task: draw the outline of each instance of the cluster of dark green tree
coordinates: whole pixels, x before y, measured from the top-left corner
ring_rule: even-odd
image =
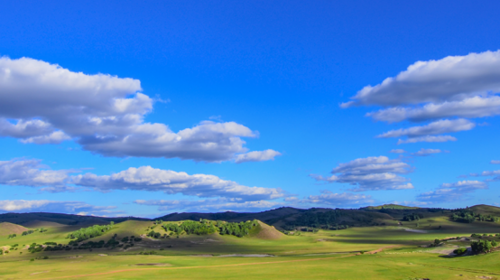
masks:
[[[456,249],[452,252],[457,255],[462,255],[466,253],[467,252],[467,248],[459,248],[457,249]]]
[[[28,251],[31,253],[35,253],[40,252],[44,250],[43,246],[40,244],[33,243],[29,246]]]
[[[355,212],[347,210],[337,209],[333,210],[319,212],[315,212],[310,210],[299,215],[295,220],[291,221],[286,221],[284,229],[290,231],[302,227],[319,228],[333,230],[338,230],[348,228],[349,224],[345,220],[350,219],[348,220],[356,221],[360,223],[372,223],[373,219],[368,211],[361,211]]]
[[[488,234],[482,234],[484,235],[478,234],[473,233],[472,235],[471,233],[471,237],[476,238],[487,238],[488,236]],[[500,234],[496,234],[495,236],[499,238]],[[494,236],[493,234],[490,234],[489,237],[494,237]]]
[[[142,241],[142,238],[132,236],[129,238],[128,236],[121,239],[121,242],[117,240],[117,235],[115,235],[107,241],[101,240],[97,242],[91,241],[83,243],[79,243],[76,239],[69,242],[68,246],[73,246],[73,249],[77,250],[83,250],[87,249],[91,250],[93,249],[108,248],[113,249],[117,247],[126,249],[134,246],[134,242],[138,242]],[[59,250],[59,248],[52,248],[48,250]],[[57,247],[61,246],[59,244]],[[66,250],[72,250],[71,249]]]
[[[479,213],[465,209],[459,209],[453,211],[451,217],[450,217],[452,221],[459,222],[468,223],[472,223],[476,221],[480,221],[497,222],[499,221],[499,218],[491,215],[483,215]]]
[[[67,250],[71,250],[71,247],[67,245],[60,244],[56,244],[54,245],[48,246],[43,250],[46,251],[54,251]]]
[[[9,234],[7,239],[11,239],[17,237],[17,234]]]
[[[78,230],[69,234],[66,238],[72,239],[76,239],[76,242],[81,242],[81,241],[100,236],[111,229],[113,227],[114,223],[115,222],[112,222],[108,225],[96,225]]]
[[[29,231],[24,231],[22,234],[22,236],[25,236],[31,234],[35,232],[34,230],[27,230]]]
[[[412,213],[410,214],[405,214],[402,220],[405,221],[417,221],[423,218],[424,217],[423,214],[419,213]]]
[[[472,242],[471,244],[471,248],[472,252],[477,254],[480,253],[487,253],[491,251],[494,247],[498,246],[498,243],[494,240],[491,241],[487,240],[479,240],[481,241]]]
[[[247,221],[245,222],[235,223],[219,221],[216,222],[216,226],[218,229],[220,234],[223,235],[231,235],[239,237],[247,236],[253,228],[258,226],[258,222],[259,221],[256,220],[252,221]]]
[[[171,232],[170,235],[174,234],[178,236],[184,232],[189,235],[190,234],[203,235],[212,234],[218,232],[222,235],[231,235],[241,237],[248,235],[252,229],[258,225],[258,221],[249,221],[236,223],[236,222],[215,221],[211,221],[203,219],[199,221],[190,221],[192,220],[185,221],[179,224],[172,222],[162,224],[162,226],[167,232]],[[152,231],[147,235],[157,238],[161,237],[161,234]]]

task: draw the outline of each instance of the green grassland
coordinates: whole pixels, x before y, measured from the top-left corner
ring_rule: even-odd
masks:
[[[5,253],[0,256],[0,279],[236,279],[491,279],[500,279],[500,251],[477,255],[453,256],[451,252],[457,248],[468,247],[472,241],[471,234],[488,234],[484,239],[500,241],[500,236],[488,236],[500,233],[500,222],[476,221],[472,223],[453,222],[449,217],[451,210],[393,209],[381,209],[351,210],[365,212],[349,212],[349,220],[355,222],[366,221],[366,225],[354,226],[340,230],[314,229],[300,225],[293,231],[283,230],[279,225],[285,220],[296,222],[304,220],[303,216],[328,210],[320,209],[291,211],[283,208],[279,213],[271,213],[271,220],[286,212],[280,221],[274,221],[275,227],[260,222],[244,238],[216,233],[205,235],[188,234],[182,233],[178,236],[156,224],[153,220],[127,219],[117,220],[111,229],[98,236],[81,242],[107,242],[112,239],[119,241],[120,245],[110,247],[48,251],[30,253],[27,248],[31,243],[43,244],[47,242],[62,244],[63,249],[69,242],[68,234],[93,223],[91,218],[80,219],[78,224],[69,217],[65,220],[44,222],[39,216],[36,224],[23,218],[19,224],[25,228],[35,230],[27,225],[47,228],[44,232],[36,231],[24,236],[19,234],[14,238],[8,238],[9,230],[20,230],[15,224],[0,224],[0,246]],[[473,208],[474,212],[500,216],[499,208],[481,205]],[[422,211],[423,217],[417,221],[400,221],[410,211]],[[146,236],[151,230],[161,233],[162,238],[151,238]],[[95,224],[107,225],[112,219],[94,220]],[[122,242],[126,237],[132,236],[142,240]],[[427,247],[437,239],[441,242],[435,247]],[[366,215],[372,215],[377,221],[366,220]]]

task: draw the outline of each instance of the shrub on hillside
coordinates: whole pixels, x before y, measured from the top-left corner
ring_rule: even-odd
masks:
[[[479,240],[481,241],[473,242],[471,244],[471,248],[473,252],[477,254],[480,253],[485,253],[490,252],[493,247],[494,247],[490,241],[486,240]]]
[[[459,248],[453,251],[453,253],[457,255],[462,255],[466,253],[467,252],[467,248]]]
[[[100,236],[111,229],[114,224],[112,221],[109,225],[96,225],[78,230],[68,235],[67,238],[72,239],[76,239],[76,242],[78,242],[92,238]]]

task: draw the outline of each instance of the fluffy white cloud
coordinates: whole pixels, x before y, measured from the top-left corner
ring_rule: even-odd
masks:
[[[366,114],[376,120],[392,123],[407,120],[411,122],[432,121],[444,118],[460,118],[456,120],[442,120],[433,122],[428,125],[390,131],[378,137],[392,137],[409,136],[407,140],[399,140],[398,144],[422,142],[436,142],[457,141],[453,136],[437,136],[428,138],[432,135],[468,130],[472,129],[475,125],[463,118],[477,118],[500,115],[500,55],[500,51],[480,53],[473,53],[463,56],[450,56],[439,60],[419,61],[409,66],[407,70],[400,73],[395,77],[386,78],[382,83],[375,86],[367,86],[358,92],[350,102],[342,104],[344,108],[352,106],[365,105],[373,105],[385,107],[383,109]]]
[[[0,184],[6,185],[17,186],[46,187],[51,187],[53,191],[63,191],[71,189],[65,184],[68,178],[68,174],[75,171],[67,170],[51,170],[46,166],[42,165],[40,160],[28,159],[15,159],[8,161],[0,161]]]
[[[471,118],[475,118],[500,115],[500,96],[494,96],[484,97],[480,96],[474,96],[463,100],[455,101],[448,101],[436,104],[432,103],[427,104],[421,107],[393,107],[375,112],[369,113],[366,115],[380,121],[385,121],[390,123],[395,122],[399,122],[407,120],[416,122],[450,117]]]
[[[474,123],[468,120],[464,119],[457,119],[455,120],[441,120],[433,122],[427,125],[422,126],[418,126],[412,127],[405,129],[392,130],[377,136],[377,137],[382,138],[400,137],[405,136],[410,137],[408,138],[416,137],[454,132],[469,130],[475,127]]]
[[[412,155],[417,156],[429,156],[427,155],[442,153],[443,151],[439,149],[425,149],[423,148],[418,151],[419,152],[412,153]],[[446,152],[445,150],[444,152]]]
[[[310,176],[319,181],[346,183],[358,186],[351,191],[385,190],[413,189],[413,185],[409,183],[409,179],[398,175],[399,174],[406,174],[412,172],[414,168],[398,159],[391,160],[383,155],[378,157],[372,157],[356,159],[347,163],[342,163],[332,170],[333,176],[327,178],[317,175],[311,174]]]
[[[251,162],[274,160],[275,157],[281,155],[281,153],[273,150],[271,149],[267,149],[269,150],[261,151],[254,151],[247,153],[238,155],[235,160],[236,163]]]
[[[0,161],[0,185],[37,187],[41,191],[56,192],[73,191],[79,187],[83,187],[101,191],[122,190],[157,191],[172,194],[181,193],[186,195],[202,197],[222,197],[249,200],[262,200],[279,198],[284,196],[284,192],[280,189],[274,188],[250,187],[241,185],[233,181],[223,180],[214,175],[198,174],[190,175],[184,172],[177,172],[170,170],[155,169],[149,166],[144,166],[137,168],[131,168],[114,174],[101,176],[90,173],[75,175],[69,175],[79,171],[73,170],[52,170],[41,164],[41,160],[21,159],[16,159],[8,161]]]
[[[303,202],[313,204],[322,205],[330,207],[350,207],[364,205],[375,202],[370,195],[355,194],[349,193],[335,193],[328,191],[324,191],[319,195],[311,195]]]
[[[217,123],[210,121],[204,121],[193,127],[174,132],[164,123],[148,123],[144,121],[145,115],[152,111],[154,100],[139,92],[141,88],[139,80],[117,77],[103,74],[89,75],[79,72],[72,72],[57,65],[29,58],[11,59],[3,56],[0,60],[0,136],[15,137],[26,143],[48,144],[73,139],[86,150],[106,156],[158,157],[188,159],[198,161],[219,162],[233,159],[239,154],[247,152],[242,137],[257,137],[256,133],[243,125],[232,122]]]
[[[88,213],[90,215],[98,215],[96,216],[110,215],[122,213],[122,211],[116,211],[116,206],[96,206],[81,202],[69,201],[33,200],[0,200],[0,211],[7,212],[45,212],[68,213],[72,213],[74,214],[82,212]]]
[[[484,182],[472,180],[466,180],[453,183],[446,183],[442,184],[439,188],[434,191],[423,193],[417,196],[417,200],[422,201],[434,203],[453,201],[460,200],[466,193],[470,193],[480,189],[487,189],[488,187],[486,183]]]
[[[406,151],[402,149],[392,149],[392,150],[388,152],[393,153],[399,154],[406,153]]]
[[[156,169],[149,166],[144,166],[137,168],[132,168],[110,175],[99,176],[91,173],[73,176],[72,183],[79,186],[87,187],[103,191],[112,190],[129,190],[152,191],[159,191],[171,194],[181,193],[185,195],[204,197],[222,197],[239,198],[247,200],[253,200],[274,199],[284,196],[283,192],[279,189],[273,188],[251,187],[241,185],[233,181],[222,180],[218,177],[213,175],[199,174],[190,175],[184,172],[177,172],[169,170]]]
[[[428,142],[432,143],[443,142],[454,141],[458,140],[454,137],[447,135],[442,135],[438,136],[427,136],[408,138],[404,140],[400,139],[399,139],[397,144],[415,143],[422,142]]]
[[[353,102],[343,106],[372,105],[393,106],[409,104],[432,103],[453,100],[461,100],[470,97],[491,92],[500,92],[500,51],[481,53],[473,53],[463,56],[449,56],[439,60],[419,61],[409,66],[407,70],[400,73],[395,77],[385,79],[381,84],[374,86],[366,86],[353,97]]]
[[[493,164],[500,164],[500,160],[491,160],[490,163]]]
[[[191,200],[137,200],[133,202],[141,205],[158,206],[159,211],[192,211],[201,212],[224,211],[262,211],[283,206],[282,202],[267,201],[263,200],[253,201],[241,201],[222,198],[217,199]]]

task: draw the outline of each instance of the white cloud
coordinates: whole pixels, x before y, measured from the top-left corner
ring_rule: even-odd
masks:
[[[500,96],[494,96],[484,97],[480,96],[474,96],[463,100],[455,101],[448,101],[436,104],[432,103],[427,104],[421,107],[393,107],[366,114],[376,120],[389,122],[389,123],[407,120],[415,122],[451,117],[470,118],[477,118],[491,116],[500,115]]]
[[[255,201],[241,201],[222,198],[216,199],[192,200],[137,200],[133,202],[141,205],[158,206],[160,211],[191,211],[202,212],[225,211],[262,211],[283,206],[283,202],[277,202],[261,200]]]
[[[122,211],[117,211],[115,206],[96,206],[81,202],[69,201],[61,201],[39,200],[0,200],[0,211],[7,212],[44,212],[67,213],[75,214],[83,211],[89,214],[100,216],[105,215],[122,213]]]
[[[377,136],[377,137],[382,138],[386,138],[408,136],[409,138],[422,136],[439,134],[469,130],[475,127],[474,123],[468,120],[464,119],[458,119],[454,120],[441,120],[433,122],[427,125],[422,126],[418,126],[412,127],[405,129],[392,130]]]
[[[442,153],[443,151],[439,149],[426,149],[422,148],[417,152],[416,153],[412,153],[412,155],[417,156],[429,156],[427,155]]]
[[[316,204],[331,207],[344,207],[364,205],[375,202],[370,195],[355,194],[347,193],[335,193],[328,191],[324,191],[319,195],[312,195],[307,198],[304,203]]]
[[[479,118],[500,115],[500,54],[500,50],[492,52],[473,53],[463,56],[449,56],[439,60],[419,61],[409,66],[407,70],[400,73],[395,77],[388,78],[376,86],[367,86],[361,90],[353,97],[352,101],[342,104],[343,108],[362,105],[367,106],[373,105],[385,108],[366,114],[376,120],[392,123],[407,120],[411,122],[434,121],[428,125],[390,131],[377,137],[392,137],[409,136],[407,140],[399,140],[398,144],[422,142],[436,142],[457,141],[453,136],[437,136],[428,138],[432,135],[469,130],[476,125],[464,118]],[[457,120],[445,120],[433,121],[444,118],[460,118]]]
[[[434,191],[428,192],[423,193],[417,196],[417,200],[422,201],[433,203],[456,201],[462,199],[465,194],[473,192],[480,189],[487,189],[488,187],[486,183],[484,182],[472,180],[465,180],[454,183],[446,183],[442,184],[439,188]]]
[[[371,105],[394,106],[408,104],[417,104],[431,102],[440,102],[452,100],[461,100],[470,97],[491,92],[500,92],[500,51],[480,53],[473,53],[463,56],[449,56],[439,60],[419,61],[409,66],[407,70],[400,73],[395,77],[385,79],[381,84],[374,86],[367,86],[357,93],[350,106],[361,105]]]
[[[27,159],[15,159],[8,161],[0,161],[0,184],[4,185],[19,186],[42,187],[51,187],[53,191],[62,190],[60,191],[68,190],[68,186],[66,184],[68,177],[68,173],[75,172],[71,170],[51,170],[46,166],[41,164],[41,160]]]
[[[52,144],[73,139],[86,150],[106,156],[124,157],[128,156],[176,158],[212,162],[232,160],[239,154],[248,152],[241,137],[257,137],[256,133],[243,125],[232,122],[219,123],[210,121],[203,121],[193,127],[174,132],[164,123],[148,123],[144,121],[145,116],[152,111],[155,100],[139,92],[141,88],[139,80],[102,74],[89,75],[79,72],[72,72],[57,65],[29,58],[11,59],[3,56],[0,60],[0,124],[0,136],[19,138],[23,143]]]
[[[434,143],[441,142],[455,141],[458,140],[454,137],[446,135],[441,135],[439,136],[426,136],[410,138],[404,139],[406,140],[399,139],[397,143],[398,145],[401,144],[411,143],[426,142]]]
[[[393,153],[399,154],[406,153],[406,151],[402,149],[392,149],[392,150],[388,152]]]
[[[484,180],[489,182],[492,181],[500,181],[500,170],[496,170],[494,171],[483,171],[483,172],[479,174],[475,173],[471,173],[470,176],[476,177],[483,176],[491,177],[492,176],[496,176],[494,177],[495,178]]]
[[[490,163],[493,164],[500,164],[500,160],[491,160]]]
[[[319,181],[323,181],[343,183],[347,183],[358,186],[351,191],[385,190],[413,189],[413,185],[409,183],[409,179],[398,175],[399,174],[406,174],[412,172],[413,168],[399,159],[395,159],[391,160],[383,155],[378,157],[360,158],[346,163],[342,163],[332,170],[333,176],[327,178],[317,175],[309,175]]]
[[[235,160],[236,163],[251,162],[274,160],[275,157],[281,155],[281,153],[273,150],[271,149],[267,149],[269,150],[261,151],[254,151],[247,153],[238,155]]]
[[[79,175],[68,175],[79,171],[73,170],[52,170],[41,164],[41,160],[27,159],[15,159],[8,161],[0,161],[0,184],[14,186],[25,186],[36,187],[41,191],[55,192],[72,191],[77,190],[75,186],[88,188],[100,191],[122,190],[155,191],[171,194],[181,193],[186,195],[202,197],[218,197],[235,198],[247,200],[258,200],[273,199],[283,197],[284,193],[281,189],[243,186],[233,181],[224,180],[214,175],[198,174],[190,175],[184,172],[177,172],[170,170],[155,169],[149,166],[144,166],[137,168],[131,168],[114,174],[101,176],[90,173]]]
[[[79,186],[92,188],[100,191],[117,190],[161,191],[170,194],[181,193],[185,195],[204,197],[221,197],[240,198],[246,200],[254,200],[273,199],[285,196],[280,189],[273,188],[251,187],[244,186],[232,181],[223,180],[218,177],[213,175],[199,174],[190,175],[184,172],[177,172],[169,170],[156,169],[149,166],[143,166],[138,168],[132,168],[110,175],[99,176],[91,173],[73,176],[72,183]]]

